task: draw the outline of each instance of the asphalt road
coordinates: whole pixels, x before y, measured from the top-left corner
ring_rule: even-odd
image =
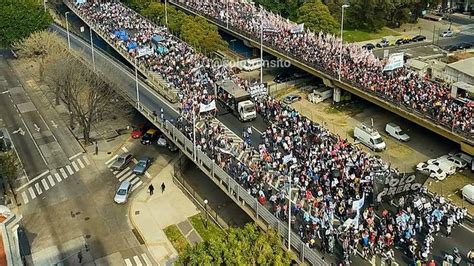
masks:
[[[135,80],[129,69],[124,68],[124,65],[112,59],[107,55],[97,52],[95,56],[96,66],[106,74],[114,78],[119,85],[132,97],[135,93]],[[153,92],[150,88],[140,81],[139,89],[140,93],[140,102],[152,110],[159,110],[160,106],[164,108],[165,117],[177,118],[178,113],[172,109],[175,108],[155,92]],[[443,238],[436,242],[435,256],[443,257],[444,250],[451,250],[451,246],[457,246],[462,250],[466,250],[471,247],[468,240],[473,236],[468,230],[462,231],[464,229],[456,229],[457,234],[453,232],[453,236],[460,236],[447,239]],[[242,129],[248,126],[252,126],[254,130],[263,131],[265,127],[265,123],[261,117],[253,122],[246,123],[242,123],[232,114],[222,112],[218,114],[218,119],[238,136],[241,136]],[[71,44],[73,49],[83,51],[86,58],[90,58],[90,50],[88,44],[71,34]],[[51,28],[65,38],[65,31],[57,26],[52,26]],[[253,144],[257,145],[259,141],[257,134],[253,134]]]

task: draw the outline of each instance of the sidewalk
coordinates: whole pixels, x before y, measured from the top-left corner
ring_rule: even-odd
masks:
[[[187,218],[200,212],[198,209],[172,181],[173,166],[175,159],[162,170],[158,175],[153,178],[151,182],[155,188],[154,194],[150,196],[148,192],[149,183],[145,185],[132,200],[129,212],[129,216],[134,228],[138,230],[154,260],[161,265],[170,265],[177,259],[178,253],[167,238],[163,230],[170,225],[177,225],[180,230],[190,243],[198,242],[200,238],[192,227]],[[165,191],[161,193],[161,185],[164,181],[166,187]]]

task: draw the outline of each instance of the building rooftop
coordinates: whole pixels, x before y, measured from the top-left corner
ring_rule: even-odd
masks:
[[[428,65],[428,64],[422,61],[415,59],[409,59],[408,62],[407,61],[409,67],[416,70],[420,70],[425,69]]]
[[[447,65],[449,67],[467,75],[474,77],[474,57],[473,57],[466,59],[455,62]]]

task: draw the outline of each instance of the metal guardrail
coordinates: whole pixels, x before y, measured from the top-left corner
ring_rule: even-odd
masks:
[[[350,90],[354,92],[363,98],[368,97],[377,104],[383,107],[386,105],[390,111],[395,112],[437,133],[449,138],[456,138],[452,141],[469,143],[472,147],[474,144],[474,134],[462,132],[458,130],[454,130],[449,125],[440,123],[440,121],[427,114],[423,114],[403,104],[397,102],[383,94],[375,92],[351,80],[344,78],[340,81],[335,78],[338,74],[327,70],[324,66],[316,63],[308,62],[301,58],[295,56],[265,41],[263,43],[264,49],[275,55],[285,57],[300,67],[314,74],[338,84],[342,88]],[[216,19],[206,14],[202,14],[190,7],[184,6],[180,1],[170,0],[171,3],[184,10],[195,15],[203,17],[208,20],[217,25],[224,30],[239,35],[244,39],[259,46],[260,40],[246,32],[232,26],[227,27],[226,23]]]

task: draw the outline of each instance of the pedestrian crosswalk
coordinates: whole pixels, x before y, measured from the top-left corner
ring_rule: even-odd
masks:
[[[143,254],[132,256],[134,257],[125,258],[124,260],[124,264],[127,266],[149,266],[153,265],[146,253],[143,253]]]
[[[143,181],[141,181],[140,176],[136,175],[133,171],[133,166],[128,166],[121,170],[113,170],[110,168],[114,161],[115,160],[110,160],[106,162],[107,167],[110,169],[119,182],[128,181],[130,182],[132,186],[131,190],[132,192],[136,189],[141,185],[143,184]],[[136,164],[138,160],[134,159],[133,158],[133,163]],[[149,176],[148,172],[146,171],[144,175],[145,176]]]
[[[82,157],[78,157],[73,160],[70,165],[65,165],[67,166],[57,169],[55,173],[48,171],[42,175],[40,179],[36,180],[30,185],[20,190],[21,198],[23,205],[25,205],[50,189],[64,180],[83,169],[91,164],[88,158],[84,154]]]

